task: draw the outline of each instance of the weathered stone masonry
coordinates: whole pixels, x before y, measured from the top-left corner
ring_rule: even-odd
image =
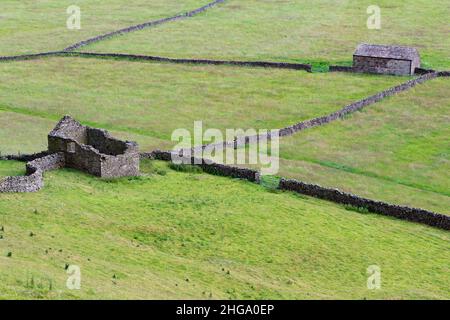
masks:
[[[111,137],[107,131],[82,125],[68,116],[64,116],[48,137],[48,150],[37,154],[29,155],[0,157],[1,159],[27,161],[26,168],[26,175],[19,177],[10,177],[0,180],[0,192],[34,192],[40,190],[43,186],[43,173],[47,171],[67,167],[74,168],[104,178],[112,178],[126,176],[139,176],[139,153],[138,146],[135,142],[121,141]]]
[[[118,140],[110,136],[108,132],[104,130],[83,126],[69,116],[65,116],[48,136],[48,149],[50,153],[54,153],[63,152],[65,156],[65,162],[66,166],[87,172],[93,175],[105,178],[110,178],[126,176],[135,176],[139,175],[139,151],[136,142],[122,141]]]
[[[355,51],[353,58],[353,70],[356,72],[382,74],[405,75],[414,75],[416,68],[420,68],[420,57],[418,51],[414,48],[410,47],[377,45],[360,44]]]

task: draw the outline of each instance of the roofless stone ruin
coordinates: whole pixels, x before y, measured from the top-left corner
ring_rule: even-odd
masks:
[[[69,116],[64,116],[48,136],[48,151],[46,156],[28,162],[26,166],[26,176],[14,177],[8,177],[0,181],[0,192],[32,192],[40,190],[43,186],[43,172],[66,167],[73,168],[103,178],[115,178],[139,175],[139,149],[136,142],[122,141],[112,137],[106,130],[84,126]]]

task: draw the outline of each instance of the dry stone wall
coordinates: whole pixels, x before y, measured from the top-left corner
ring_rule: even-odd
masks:
[[[98,42],[114,36],[144,29],[145,28],[156,26],[165,23],[179,20],[194,16],[206,11],[210,8],[226,1],[227,0],[216,0],[201,7],[191,11],[170,17],[144,23],[132,26],[115,31],[98,36],[91,38],[87,40],[81,41],[64,49],[64,51],[69,51],[74,50],[92,43]]]
[[[68,55],[86,57],[109,58],[123,59],[143,61],[150,61],[183,64],[193,64],[216,65],[225,65],[245,67],[254,67],[273,68],[282,69],[303,70],[308,72],[312,72],[312,66],[309,64],[289,63],[281,62],[255,61],[220,60],[200,59],[183,59],[160,57],[156,56],[136,55],[130,54],[108,53],[78,52],[72,52],[65,54]]]
[[[373,213],[389,216],[405,220],[419,223],[446,230],[450,230],[450,217],[419,208],[413,208],[405,206],[401,206],[364,198],[335,189],[322,187],[318,185],[309,184],[295,180],[281,178],[278,188],[282,190],[290,191],[345,205],[349,205],[359,208],[364,208]],[[196,159],[192,157],[187,163],[200,166],[205,172],[217,175],[243,179],[256,183],[260,183],[260,173],[255,170],[213,163],[204,159]],[[140,158],[147,159],[152,159],[166,161],[172,161],[172,152],[158,150],[148,153],[142,153]]]
[[[183,163],[188,164],[195,165],[201,167],[203,171],[211,174],[228,177],[242,179],[258,183],[260,179],[260,173],[256,170],[231,166],[220,164],[218,164],[206,159],[200,159],[192,157],[184,158]],[[145,153],[141,154],[141,158],[145,158],[166,161],[172,161],[172,157],[173,153],[169,151],[164,151],[156,150],[149,153]]]
[[[23,162],[27,162],[32,161],[36,159],[44,157],[50,154],[48,151],[43,151],[38,153],[32,154],[24,154],[12,155],[8,155],[0,156],[0,160],[11,160]]]
[[[407,90],[417,85],[436,78],[441,77],[449,76],[450,72],[443,71],[445,72],[430,72],[397,86],[388,89],[364,99],[360,100],[345,107],[335,112],[328,115],[300,122],[291,126],[286,127],[279,130],[279,138],[289,136],[301,131],[318,126],[324,125],[339,119],[343,118],[347,115],[363,109],[368,106],[377,103],[385,98]],[[202,150],[209,146],[214,146],[228,148],[242,146],[242,143],[238,143],[236,139],[233,141],[226,141],[218,143],[204,145],[191,149],[192,152],[197,149]],[[241,137],[245,140],[244,144],[249,143],[252,141],[258,141],[266,139],[271,139],[270,131],[267,135],[251,136]],[[180,148],[179,152],[184,152],[184,150]]]
[[[43,176],[44,172],[61,168],[65,166],[64,154],[60,153],[56,153],[28,162],[26,166],[26,175],[24,176],[10,177],[0,180],[0,193],[25,192],[35,192],[41,189],[44,185]]]
[[[388,89],[364,99],[360,100],[345,107],[329,115],[301,122],[289,127],[284,128],[280,130],[280,137],[288,136],[300,131],[313,127],[320,126],[344,117],[349,114],[353,113],[362,109],[367,106],[378,102],[387,97],[392,96],[398,93],[409,89],[417,85],[438,77],[440,76],[438,72],[432,72],[434,73],[429,73],[408,81],[400,85]]]
[[[450,217],[448,216],[421,209],[395,205],[387,203],[364,198],[351,194],[342,192],[336,189],[325,188],[317,185],[309,184],[294,180],[281,179],[279,189],[291,191],[326,200],[341,204],[355,206],[353,207],[364,208],[371,212],[379,214],[428,225],[446,230],[450,230]]]

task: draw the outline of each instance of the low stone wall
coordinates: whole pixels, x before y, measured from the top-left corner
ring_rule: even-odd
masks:
[[[203,171],[211,174],[216,175],[247,180],[251,182],[259,183],[260,177],[260,173],[256,170],[231,166],[220,164],[215,163],[209,160],[190,157],[192,158],[183,158],[186,160],[182,163],[187,163],[201,167]],[[149,153],[145,153],[141,154],[141,158],[145,158],[157,160],[168,161],[172,161],[172,152],[156,150]]]
[[[26,176],[8,177],[0,180],[0,193],[12,193],[35,192],[39,190],[44,186],[43,177],[44,172],[61,168],[65,166],[64,158],[64,154],[60,153],[56,153],[28,162],[26,166]]]
[[[416,75],[420,75],[436,72],[435,70],[422,68],[415,68],[415,73]]]
[[[344,66],[330,65],[329,68],[329,72],[354,72],[353,67],[351,66]]]
[[[63,53],[65,53],[61,51],[53,51],[49,52],[46,52],[34,54],[29,54],[10,56],[0,56],[0,62],[3,61],[18,61],[36,59],[44,57],[52,56],[56,56]]]
[[[41,171],[38,170],[33,173],[26,176],[8,177],[0,181],[0,193],[18,193],[31,192],[35,192],[39,190],[43,187],[43,177]]]
[[[44,157],[50,154],[49,153],[48,151],[43,151],[38,153],[32,154],[24,154],[12,155],[8,155],[0,156],[0,160],[11,160],[23,162],[27,162],[32,161],[36,159]]]
[[[127,33],[158,25],[169,22],[183,19],[197,15],[218,4],[225,2],[227,0],[215,0],[201,7],[191,11],[170,17],[152,21],[132,26],[115,31],[98,36],[91,38],[87,40],[81,41],[64,49],[64,51],[70,51],[87,45],[96,42],[118,35]]]
[[[248,61],[226,60],[195,59],[183,59],[160,57],[156,56],[136,55],[130,54],[108,53],[78,52],[71,52],[67,53],[74,56],[85,57],[110,58],[119,59],[125,59],[143,61],[150,61],[181,64],[192,64],[215,65],[225,65],[245,67],[254,67],[273,68],[282,69],[303,70],[308,72],[312,72],[312,66],[308,64],[278,62],[258,61]]]
[[[280,137],[288,136],[300,131],[313,127],[320,126],[344,117],[349,114],[353,113],[362,109],[367,106],[378,102],[387,97],[392,96],[398,93],[409,89],[417,85],[435,78],[439,76],[438,71],[433,73],[429,73],[408,81],[400,85],[388,89],[374,95],[351,104],[333,113],[326,116],[316,118],[311,120],[303,121],[294,125],[281,129],[280,130]]]
[[[282,178],[279,184],[279,189],[295,192],[345,205],[349,205],[360,208],[366,208],[368,211],[379,214],[419,223],[446,230],[450,230],[450,217],[422,209],[396,205],[364,198],[351,194],[342,192],[336,189],[326,188],[320,186]],[[192,158],[188,162],[192,164],[200,166],[206,172],[211,174],[243,179],[253,182],[260,183],[260,173],[254,170],[218,164],[203,160]],[[166,161],[172,161],[172,152],[157,150],[149,153],[141,153],[141,159],[150,159]],[[195,160],[199,161],[196,164]]]
[[[341,204],[354,206],[355,207],[366,208],[368,211],[379,214],[428,225],[446,230],[450,230],[450,217],[448,216],[421,209],[395,205],[383,202],[362,198],[352,194],[342,192],[336,189],[325,188],[317,185],[309,184],[294,180],[281,179],[278,189],[291,191],[326,200]]]

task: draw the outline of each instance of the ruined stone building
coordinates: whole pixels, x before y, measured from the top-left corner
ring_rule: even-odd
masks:
[[[355,52],[353,58],[353,70],[359,72],[381,74],[404,75],[412,75],[415,73],[415,69],[420,67],[420,57],[418,51],[414,48],[408,47],[361,44],[360,43]]]
[[[96,176],[107,178],[111,178],[127,176],[135,176],[139,175],[139,151],[138,146],[135,142],[123,141],[114,138],[105,130],[84,126],[79,123],[69,116],[64,116],[48,136],[48,149],[49,153],[55,153],[62,152],[65,156],[65,166],[81,170]]]
[[[138,146],[135,142],[123,141],[114,138],[105,130],[84,126],[69,116],[64,116],[48,136],[48,151],[35,156],[29,156],[33,159],[26,164],[26,176],[7,177],[0,180],[0,192],[34,192],[40,190],[43,186],[43,173],[50,170],[54,170],[66,167],[74,168],[102,178],[112,178],[128,176],[136,176],[140,174],[139,168],[140,156]]]

